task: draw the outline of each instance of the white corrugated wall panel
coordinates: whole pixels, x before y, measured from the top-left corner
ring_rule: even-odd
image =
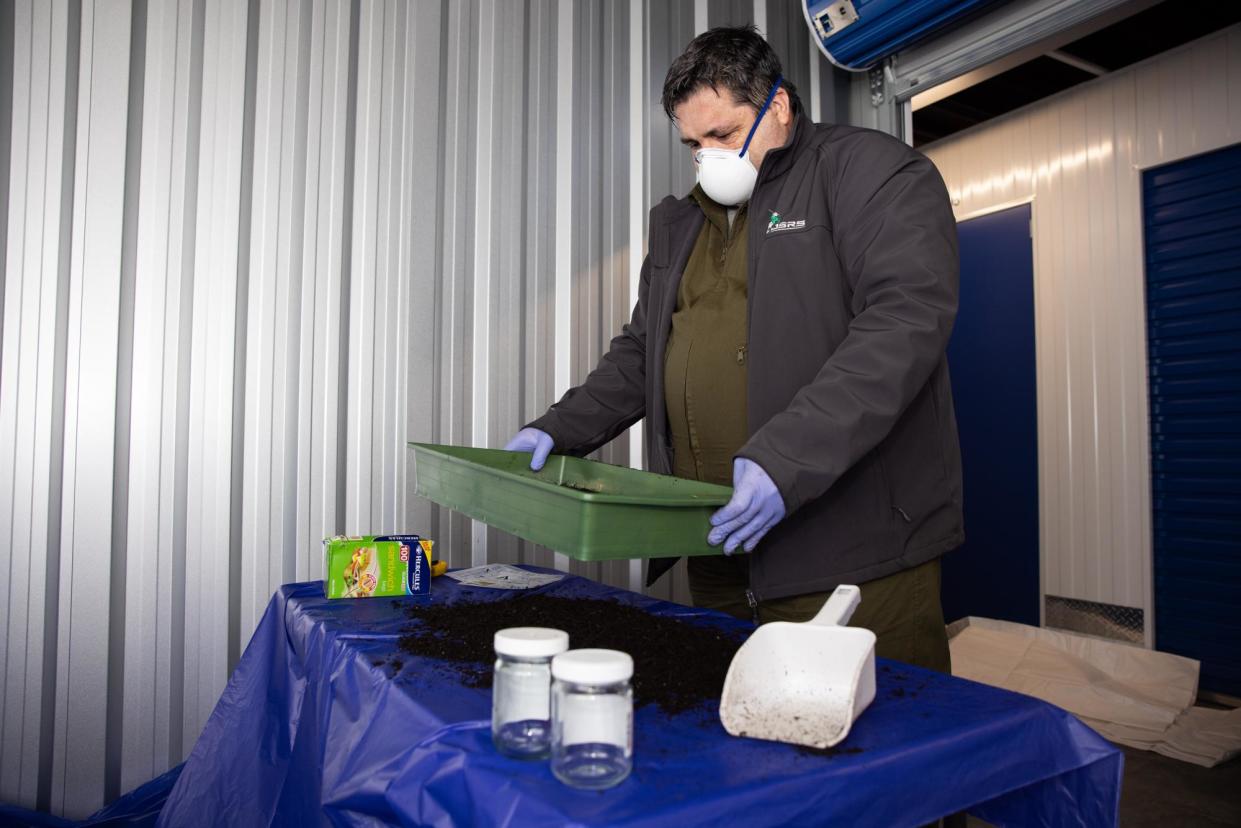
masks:
[[[1045,594],[1144,608],[1150,630],[1151,536],[1143,256],[1140,217],[1140,170],[1241,141],[1241,27],[1236,26],[924,148],[946,179],[958,217],[1033,198],[1042,578]]]
[[[1111,265],[1113,314],[1112,352],[1115,368],[1110,394],[1115,394],[1116,418],[1115,474],[1111,491],[1120,504],[1145,504],[1137,521],[1128,509],[1113,509],[1112,530],[1121,550],[1138,550],[1138,554],[1114,555],[1112,573],[1124,586],[1122,595],[1147,595],[1151,589],[1148,408],[1146,390],[1146,313],[1144,289],[1127,287],[1137,273],[1140,285],[1143,281],[1144,259],[1141,228],[1140,176],[1127,174],[1135,164],[1136,91],[1132,83],[1114,87],[1113,185],[1116,204],[1114,254]],[[1141,348],[1125,347],[1126,343],[1142,342]],[[1148,620],[1148,630],[1154,631]]]
[[[346,512],[345,530],[397,531],[406,526],[405,463],[407,385],[404,379],[408,371],[411,250],[409,233],[416,194],[412,185],[412,170],[420,158],[414,109],[413,66],[417,51],[414,39],[416,6],[389,1],[362,6],[360,32],[369,32],[370,51],[359,36],[359,62],[372,50],[374,62],[367,71],[358,70],[358,116],[371,125],[358,133],[377,140],[363,152],[361,139],[358,143],[353,199],[351,296],[348,353],[352,394],[346,404],[349,424],[370,420],[371,443],[356,456],[347,456],[345,465],[351,472],[355,463],[368,469],[373,495]],[[345,491],[360,494],[363,488],[349,486]],[[361,385],[352,384],[353,377],[363,377]],[[365,361],[367,348],[372,362]]]
[[[0,10],[0,136],[3,293],[0,368],[0,563],[8,572],[0,618],[0,799],[78,817],[184,759],[274,591],[281,583],[322,577],[320,539],[332,533],[399,530],[427,532],[453,566],[493,559],[552,566],[558,556],[413,497],[407,440],[498,446],[592,367],[631,311],[650,205],[693,186],[692,169],[658,103],[664,72],[699,26],[764,15],[780,49],[803,26],[797,3],[527,0],[521,3],[378,0],[104,0],[84,3],[19,1]],[[640,585],[641,563],[573,564],[572,570],[622,586]],[[640,437],[626,436],[598,454],[610,462],[640,462]],[[688,601],[683,567],[651,592]],[[798,36],[791,77],[807,70],[807,42]]]
[[[114,473],[121,280],[122,213],[116,206],[124,202],[130,23],[130,8],[103,3],[82,3],[81,30],[66,357],[64,443],[55,713],[51,805],[68,813],[87,813],[104,803],[103,775],[107,738],[106,707],[100,703],[100,689],[107,686]]]
[[[300,581],[323,577],[320,541],[337,529],[338,456],[340,377],[342,358],[343,306],[347,267],[345,252],[350,121],[349,102],[351,47],[350,7],[343,3],[327,2],[314,6],[309,84],[307,89],[305,193],[301,235],[302,262],[298,276],[297,416],[295,453],[284,461],[295,466],[296,492],[293,527],[287,539],[294,549],[293,577]]]
[[[184,535],[177,532],[173,516],[184,492],[184,482],[178,485],[179,449],[188,437],[178,427],[180,406],[187,402],[179,392],[188,370],[190,317],[194,260],[192,244],[187,244],[187,221],[193,220],[197,169],[198,83],[194,14],[193,0],[149,9],[147,64],[144,79],[141,179],[149,183],[139,193],[135,274],[129,490],[126,550],[126,590],[131,597],[125,606],[124,722],[120,787],[126,791],[156,774],[174,758],[170,736],[173,661],[184,656],[183,642],[172,640],[173,615],[183,609],[173,596],[174,561],[184,554]]]
[[[498,47],[497,29],[513,32],[516,28],[491,25],[497,14],[496,0],[478,0],[469,35],[474,47],[470,68],[475,80],[472,138],[475,143],[471,171],[473,188],[471,209],[467,212],[472,273],[468,285],[471,309],[469,351],[471,355],[468,426],[464,430],[469,445],[493,447],[489,429],[492,350],[493,292],[498,262],[491,242],[499,222],[492,177],[498,177],[496,111],[501,103],[497,98]],[[488,526],[480,521],[471,521],[471,563],[481,565],[488,561]]]
[[[574,23],[574,4],[572,0],[559,0],[557,9],[555,54],[557,59],[555,173],[555,279],[553,295],[554,385],[557,400],[573,385],[572,370],[573,343],[572,328],[572,233],[573,153],[573,99],[575,79],[572,69],[575,49],[571,33]],[[556,569],[569,570],[570,559],[562,552],[555,552],[552,558]]]
[[[349,424],[346,460],[346,523],[357,532],[366,529],[382,510],[382,481],[375,478],[375,451],[383,430],[382,385],[374,385],[367,369],[376,363],[390,346],[378,321],[384,310],[378,298],[382,281],[379,261],[382,249],[377,244],[380,233],[381,193],[391,174],[380,166],[383,145],[391,143],[391,118],[401,110],[392,111],[393,101],[384,98],[384,75],[391,77],[391,51],[385,47],[385,36],[397,34],[395,21],[388,21],[386,4],[370,3],[363,6],[359,28],[359,55],[356,113],[360,132],[355,146],[354,195],[351,260],[352,277],[349,286],[347,419]],[[373,527],[383,532],[382,523]]]
[[[240,546],[251,553],[242,557],[241,596],[242,627],[251,630],[258,623],[269,596],[267,585],[282,578],[280,547],[268,534],[273,511],[271,499],[283,482],[273,477],[271,440],[284,429],[276,427],[275,346],[276,269],[278,257],[276,225],[279,217],[279,188],[281,173],[280,119],[284,89],[280,84],[287,31],[292,27],[286,19],[287,3],[267,3],[261,7],[257,37],[255,108],[252,158],[247,311],[246,317],[245,410],[243,428],[247,441],[243,462]]]
[[[194,256],[195,260],[190,378],[185,561],[185,656],[182,748],[191,746],[225,685],[228,667],[228,609],[233,471],[232,467],[234,379],[241,165],[241,139],[245,97],[247,7],[244,0],[221,0],[205,3],[202,110]]]
[[[403,388],[405,429],[402,435],[405,441],[430,441],[435,435],[433,429],[438,399],[434,388],[439,350],[435,329],[438,270],[435,253],[439,238],[439,169],[437,165],[441,103],[441,84],[427,82],[427,78],[439,78],[442,8],[440,3],[422,3],[411,6],[405,43],[410,51],[403,70],[404,91],[399,93],[407,104],[405,142],[393,150],[405,163],[403,193],[405,212],[400,229],[406,257],[401,265],[409,291],[407,315],[404,324],[408,353]],[[436,508],[427,501],[409,496],[409,452],[403,449],[400,455],[407,483],[402,497],[403,525],[436,537]],[[437,555],[446,552],[441,545]]]
[[[629,162],[628,175],[628,227],[627,232],[629,297],[636,298],[639,291],[642,265],[646,251],[644,240],[644,216],[647,200],[643,177],[645,166],[645,137],[646,131],[645,102],[642,86],[644,71],[635,71],[634,67],[643,68],[645,44],[645,10],[643,0],[630,0],[628,15],[629,63],[628,93],[629,105],[628,118]],[[631,467],[644,468],[644,423],[640,421],[630,428],[628,462]],[[643,561],[633,560],[628,563],[627,584],[631,590],[640,591],[644,582]]]
[[[45,660],[56,656],[56,642],[47,637],[48,621],[55,629],[60,530],[58,493],[61,470],[59,422],[63,422],[63,351],[58,352],[65,330],[60,315],[68,282],[69,253],[62,214],[73,184],[73,164],[65,165],[67,118],[71,129],[77,105],[68,88],[69,74],[76,87],[77,43],[70,50],[71,10],[68,2],[47,3],[31,0],[15,4],[14,81],[4,309],[3,353],[0,357],[0,470],[0,526],[3,530],[0,563],[8,574],[4,590],[6,628],[0,635],[0,663],[3,667],[2,739],[0,743],[0,800],[34,803],[42,774],[41,754],[50,734],[45,697],[53,692],[54,673]]]

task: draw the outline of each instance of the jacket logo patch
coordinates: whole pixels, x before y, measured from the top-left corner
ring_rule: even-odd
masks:
[[[776,211],[771,211],[769,223],[766,231],[767,235],[776,232],[805,228],[806,224],[806,220],[786,220]]]

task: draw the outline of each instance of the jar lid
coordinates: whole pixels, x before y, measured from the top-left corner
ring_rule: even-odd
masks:
[[[559,654],[553,658],[551,670],[554,678],[580,684],[610,684],[629,680],[633,673],[633,661],[629,654],[617,650],[601,649],[578,649]]]
[[[497,654],[518,657],[536,658],[554,656],[567,650],[569,645],[568,633],[556,629],[536,627],[518,627],[504,629],[496,632],[494,638],[494,648]]]

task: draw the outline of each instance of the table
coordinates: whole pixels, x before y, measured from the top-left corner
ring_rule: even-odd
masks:
[[[400,601],[492,601],[509,597],[496,590],[465,587],[439,576],[428,598],[326,600],[320,582],[285,585],[276,593],[161,812],[160,825],[360,824],[693,826],[698,825],[922,825],[963,809],[997,825],[1116,825],[1123,754],[1067,712],[1033,698],[879,659],[877,697],[834,756],[809,755],[790,745],[729,737],[708,705],[673,717],[650,705],[635,711],[635,772],[609,792],[582,792],[565,787],[552,776],[546,763],[511,760],[497,754],[489,741],[490,691],[467,688],[430,660],[407,657],[399,673],[375,663],[396,654],[396,637],[407,623]],[[557,595],[608,598],[707,624],[749,626],[724,615],[662,602],[572,575],[538,590]]]

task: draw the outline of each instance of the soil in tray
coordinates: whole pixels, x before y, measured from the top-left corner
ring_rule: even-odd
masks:
[[[718,703],[729,665],[746,634],[654,615],[632,606],[602,599],[577,599],[545,595],[525,595],[494,602],[472,604],[404,606],[407,616],[416,622],[405,629],[398,648],[409,655],[443,660],[467,687],[490,688],[494,661],[493,636],[497,630],[518,626],[543,626],[567,631],[572,648],[613,648],[629,653],[636,663],[633,684],[636,705],[656,704],[666,712],[677,713],[709,702]]]

